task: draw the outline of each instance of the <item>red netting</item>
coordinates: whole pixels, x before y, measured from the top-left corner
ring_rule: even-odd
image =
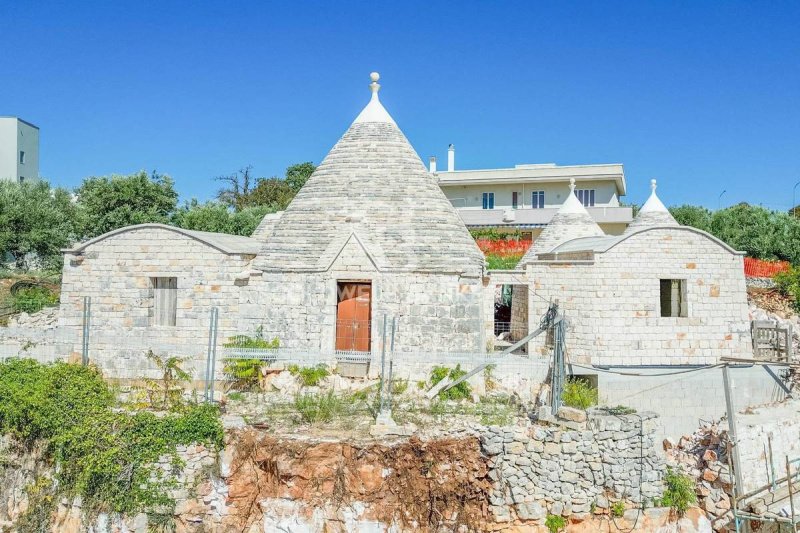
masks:
[[[532,240],[528,239],[512,240],[495,240],[479,238],[475,241],[485,255],[491,255],[503,257],[514,256],[522,256],[532,244]]]
[[[790,267],[790,263],[786,261],[767,261],[749,257],[745,257],[744,262],[744,268],[746,277],[755,277],[770,278],[781,272],[787,271]]]

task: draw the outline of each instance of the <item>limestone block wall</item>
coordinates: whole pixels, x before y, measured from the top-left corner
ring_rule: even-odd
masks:
[[[786,456],[791,461],[800,458],[800,401],[791,401],[783,404],[748,410],[747,414],[741,413],[737,414],[737,437],[742,471],[743,491],[748,492],[770,484],[773,470],[777,479],[785,477]],[[797,464],[792,464],[792,473],[796,472]],[[770,444],[772,449],[772,458],[769,453]]]
[[[527,275],[534,280],[534,289],[539,298],[529,297],[530,320],[543,314],[549,299],[557,299],[568,318],[567,345],[568,356],[575,362],[603,365],[676,365],[717,363],[720,357],[748,357],[752,354],[742,257],[732,253],[706,236],[685,228],[659,228],[635,234],[603,253],[595,253],[593,259],[574,261],[533,262],[528,266]],[[688,317],[660,317],[660,279],[685,279],[688,301]],[[534,350],[542,350],[544,339],[532,341]]]
[[[245,332],[261,327],[265,336],[279,338],[282,346],[290,348],[306,348],[328,352],[334,351],[337,308],[337,281],[363,281],[372,283],[372,351],[380,350],[384,314],[399,318],[394,347],[397,352],[425,351],[438,352],[468,352],[483,351],[485,343],[481,325],[483,292],[480,278],[467,277],[446,273],[387,272],[378,270],[371,258],[357,239],[351,237],[327,270],[320,272],[264,272],[260,276],[252,277],[249,285],[242,292],[240,331]]]
[[[90,359],[110,377],[137,379],[148,375],[153,371],[143,354],[149,350],[192,358],[187,366],[199,380],[205,366],[210,311],[213,306],[219,307],[219,342],[235,333],[239,311],[239,288],[235,277],[248,267],[252,256],[229,255],[187,236],[160,228],[142,228],[120,233],[86,247],[81,257],[66,255],[63,273],[59,327],[78,332],[82,329],[83,297],[91,297]],[[175,326],[156,326],[151,324],[153,309],[152,277],[177,277],[177,306]],[[74,352],[79,353],[81,345],[75,344]]]
[[[664,462],[656,451],[655,432],[658,426],[656,413],[645,413],[617,416],[593,413],[588,421],[567,423],[572,427],[535,425],[529,428],[489,427],[481,435],[482,450],[489,458],[489,477],[494,482],[490,498],[491,511],[497,522],[544,519],[547,514],[565,515],[586,515],[594,504],[599,508],[609,508],[609,498],[638,502],[661,497]]]
[[[511,341],[519,341],[528,331],[528,324],[529,320],[528,313],[528,296],[529,287],[525,285],[515,285],[512,289],[511,324]]]

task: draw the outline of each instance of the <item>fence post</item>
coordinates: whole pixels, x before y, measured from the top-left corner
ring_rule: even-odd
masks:
[[[206,402],[213,402],[214,386],[216,359],[217,329],[218,311],[217,307],[211,307],[209,325],[208,344],[207,359],[205,381],[205,398]]]
[[[386,347],[387,333],[387,314],[384,312],[383,319],[382,339],[381,352],[381,369],[379,385],[379,413],[382,413],[384,409],[384,400],[385,394],[384,389],[385,381],[384,377],[385,369]]]
[[[89,348],[89,337],[91,313],[91,297],[87,296],[84,296],[83,301],[83,316],[82,347],[81,351],[82,355],[82,365],[87,366],[89,362],[89,358],[88,354]]]

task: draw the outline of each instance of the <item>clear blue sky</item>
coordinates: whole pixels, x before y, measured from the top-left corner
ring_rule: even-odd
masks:
[[[41,127],[41,173],[55,184],[74,187],[86,176],[156,169],[173,177],[183,197],[211,198],[218,186],[211,179],[251,163],[257,175],[280,175],[288,164],[308,160],[319,162],[368,100],[369,71],[381,72],[381,98],[421,156],[445,158],[447,143],[456,143],[458,168],[478,168],[549,162],[561,164],[625,163],[630,201],[641,202],[647,195],[649,178],[659,178],[661,198],[668,204],[690,202],[716,207],[718,194],[727,188],[722,205],[744,200],[788,209],[794,183],[800,180],[800,2],[434,2],[187,2],[32,2],[0,0],[0,115],[17,115]]]

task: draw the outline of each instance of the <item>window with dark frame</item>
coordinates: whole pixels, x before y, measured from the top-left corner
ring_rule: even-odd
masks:
[[[484,192],[482,196],[482,209],[494,209],[494,192]]]
[[[519,200],[520,194],[517,192],[512,192],[512,208],[516,210],[519,206]]]
[[[678,279],[660,279],[660,317],[688,317],[688,311],[686,285],[686,280]]]
[[[544,208],[545,204],[545,191],[532,191],[532,208]]]
[[[584,207],[591,207],[595,206],[595,194],[596,190],[592,189],[576,189],[575,193],[578,199]]]
[[[20,151],[19,154],[19,163],[21,164],[25,164],[25,153],[24,151]]]
[[[152,277],[151,282],[153,293],[153,312],[151,324],[155,326],[176,326],[177,298],[177,277]]]

